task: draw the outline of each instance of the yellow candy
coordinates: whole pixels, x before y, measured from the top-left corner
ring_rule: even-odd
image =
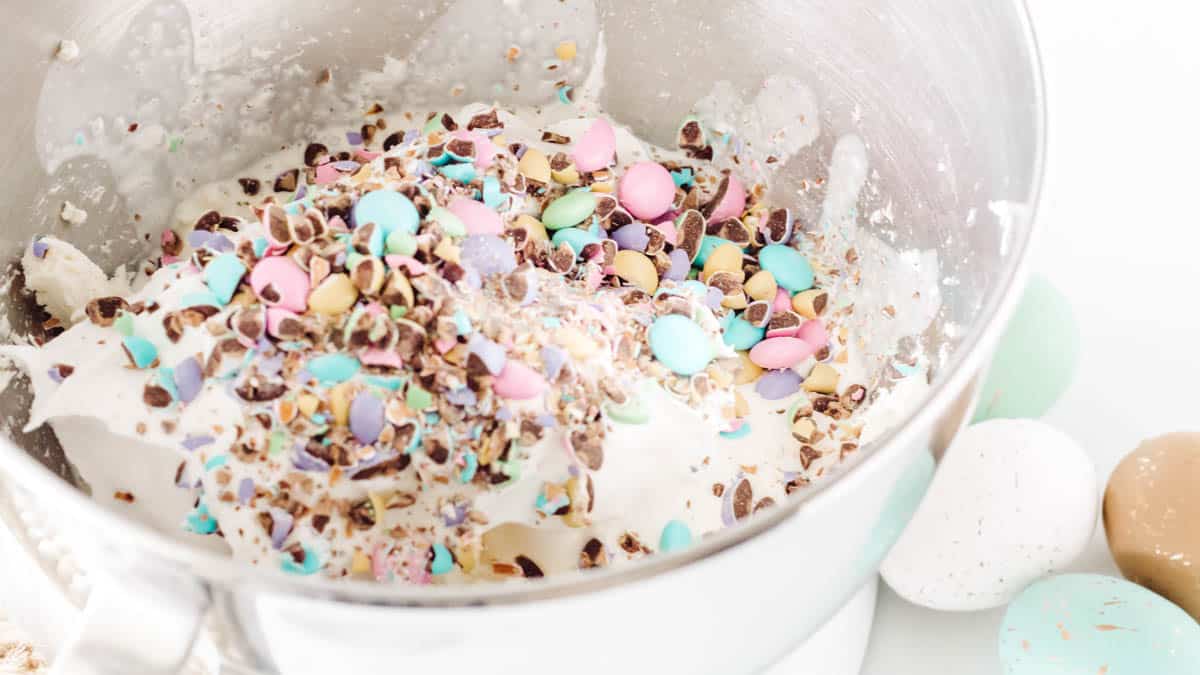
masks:
[[[811,443],[817,430],[814,422],[809,418],[801,418],[793,422],[791,430],[793,437],[804,443]]]
[[[448,238],[440,241],[433,251],[434,255],[443,260],[457,264],[461,263],[460,262],[461,249],[455,245]]]
[[[585,360],[597,351],[598,347],[595,341],[582,332],[572,327],[562,327],[555,331],[554,338],[557,343],[568,351],[574,359]]]
[[[603,193],[612,193],[615,189],[615,184],[611,181],[607,181],[603,182],[597,182],[592,184],[591,187],[592,192]]]
[[[469,574],[476,568],[478,561],[478,551],[476,546],[472,545],[465,545],[455,548],[455,556],[456,560],[465,573]]]
[[[556,169],[551,165],[551,176],[555,182],[565,185],[574,185],[580,182],[581,178],[579,172],[574,163],[568,159],[561,168]]]
[[[705,262],[700,279],[705,280],[715,272],[724,271],[734,273],[742,270],[742,250],[736,245],[732,243],[726,243],[718,246],[714,249]]]
[[[642,289],[651,295],[657,290],[659,281],[657,271],[653,263],[647,256],[640,252],[632,250],[622,250],[617,252],[614,262],[614,266],[617,276],[623,280]]]
[[[821,363],[815,366],[803,384],[804,389],[810,392],[826,394],[831,394],[836,393],[840,374],[836,369],[829,365]]]
[[[549,160],[544,153],[534,148],[528,148],[519,162],[518,167],[518,172],[527,179],[533,180],[545,184],[549,183],[551,179],[551,170]]]
[[[526,230],[531,240],[536,241],[547,241],[549,238],[544,225],[536,218],[527,214],[522,214],[513,222],[513,227],[521,227]]]
[[[571,61],[577,56],[577,44],[573,41],[563,41],[556,46],[555,51],[556,57],[564,61]]]
[[[375,514],[375,520],[377,526],[381,523],[387,510],[387,504],[393,494],[389,492],[369,492],[368,496],[372,504]]]
[[[339,426],[345,426],[348,424],[350,407],[353,396],[353,386],[350,382],[345,382],[332,387],[329,391],[329,403],[335,424]]]
[[[349,310],[358,299],[359,292],[347,274],[336,274],[328,277],[310,294],[308,301],[310,311],[320,314],[331,316],[341,314]]]
[[[297,405],[301,413],[306,417],[311,417],[316,411],[320,401],[314,396],[307,394],[302,394],[297,397]]]
[[[738,310],[744,309],[748,306],[748,302],[745,293],[740,292],[726,296],[722,301],[722,306],[729,309]]]
[[[735,384],[740,385],[756,382],[763,373],[763,369],[753,362],[750,358],[748,352],[738,351],[739,367],[736,375]]]
[[[745,282],[744,289],[749,296],[755,300],[769,301],[774,300],[777,294],[777,284],[773,274],[767,270],[762,270],[753,275],[750,279]]]
[[[792,299],[792,306],[795,312],[806,318],[812,319],[818,317],[824,310],[828,301],[828,296],[826,292],[818,289],[811,289],[797,294]]]
[[[370,573],[371,569],[371,562],[368,556],[360,550],[356,550],[353,555],[351,565],[350,572],[355,575],[365,575]]]

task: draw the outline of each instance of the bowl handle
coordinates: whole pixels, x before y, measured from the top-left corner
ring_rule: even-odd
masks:
[[[62,646],[53,662],[52,675],[175,675],[188,659],[210,601],[210,594],[206,586],[185,574],[142,567],[138,569],[109,570],[95,580],[77,630]]]

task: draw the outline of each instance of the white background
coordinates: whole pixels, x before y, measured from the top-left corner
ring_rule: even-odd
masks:
[[[1047,185],[1040,218],[1043,233],[1033,268],[1050,279],[1072,300],[1082,335],[1081,362],[1073,385],[1045,420],[1079,440],[1094,457],[1103,481],[1117,462],[1143,439],[1171,431],[1200,429],[1200,399],[1193,390],[1200,377],[1200,224],[1196,205],[1200,195],[1200,7],[1192,0],[1091,0],[1028,0],[1044,56],[1050,102],[1050,152]],[[944,614],[912,607],[881,585],[875,628],[862,675],[996,675],[1002,671],[995,649],[1003,610],[965,614]],[[1093,543],[1071,570],[1117,575],[1098,523]]]

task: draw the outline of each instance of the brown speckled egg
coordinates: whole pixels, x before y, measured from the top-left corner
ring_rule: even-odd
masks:
[[[1174,433],[1146,441],[1120,463],[1111,476],[1106,490],[1103,512],[1109,546],[1117,564],[1125,577],[1169,599],[1200,621],[1200,433]]]

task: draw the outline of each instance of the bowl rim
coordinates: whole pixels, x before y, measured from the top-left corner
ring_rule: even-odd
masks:
[[[102,507],[5,438],[0,439],[0,480],[10,479],[26,490],[36,493],[41,504],[51,503],[151,559],[135,563],[147,566],[165,564],[216,586],[246,588],[338,602],[431,609],[518,604],[588,594],[666,574],[715,557],[784,522],[806,506],[831,501],[850,490],[888,454],[905,451],[966,386],[982,367],[1016,306],[1028,272],[1032,244],[1040,227],[1037,218],[1045,180],[1048,112],[1042,56],[1026,0],[1013,0],[1021,42],[1033,77],[1035,149],[1030,186],[1026,199],[1028,223],[989,301],[979,310],[983,318],[973,326],[916,411],[877,440],[875,449],[835,478],[815,486],[801,498],[794,498],[754,518],[735,524],[681,552],[652,556],[634,565],[590,571],[586,574],[550,576],[535,583],[497,583],[438,586],[385,585],[369,581],[290,576],[276,570],[246,564],[231,557],[186,544]]]

